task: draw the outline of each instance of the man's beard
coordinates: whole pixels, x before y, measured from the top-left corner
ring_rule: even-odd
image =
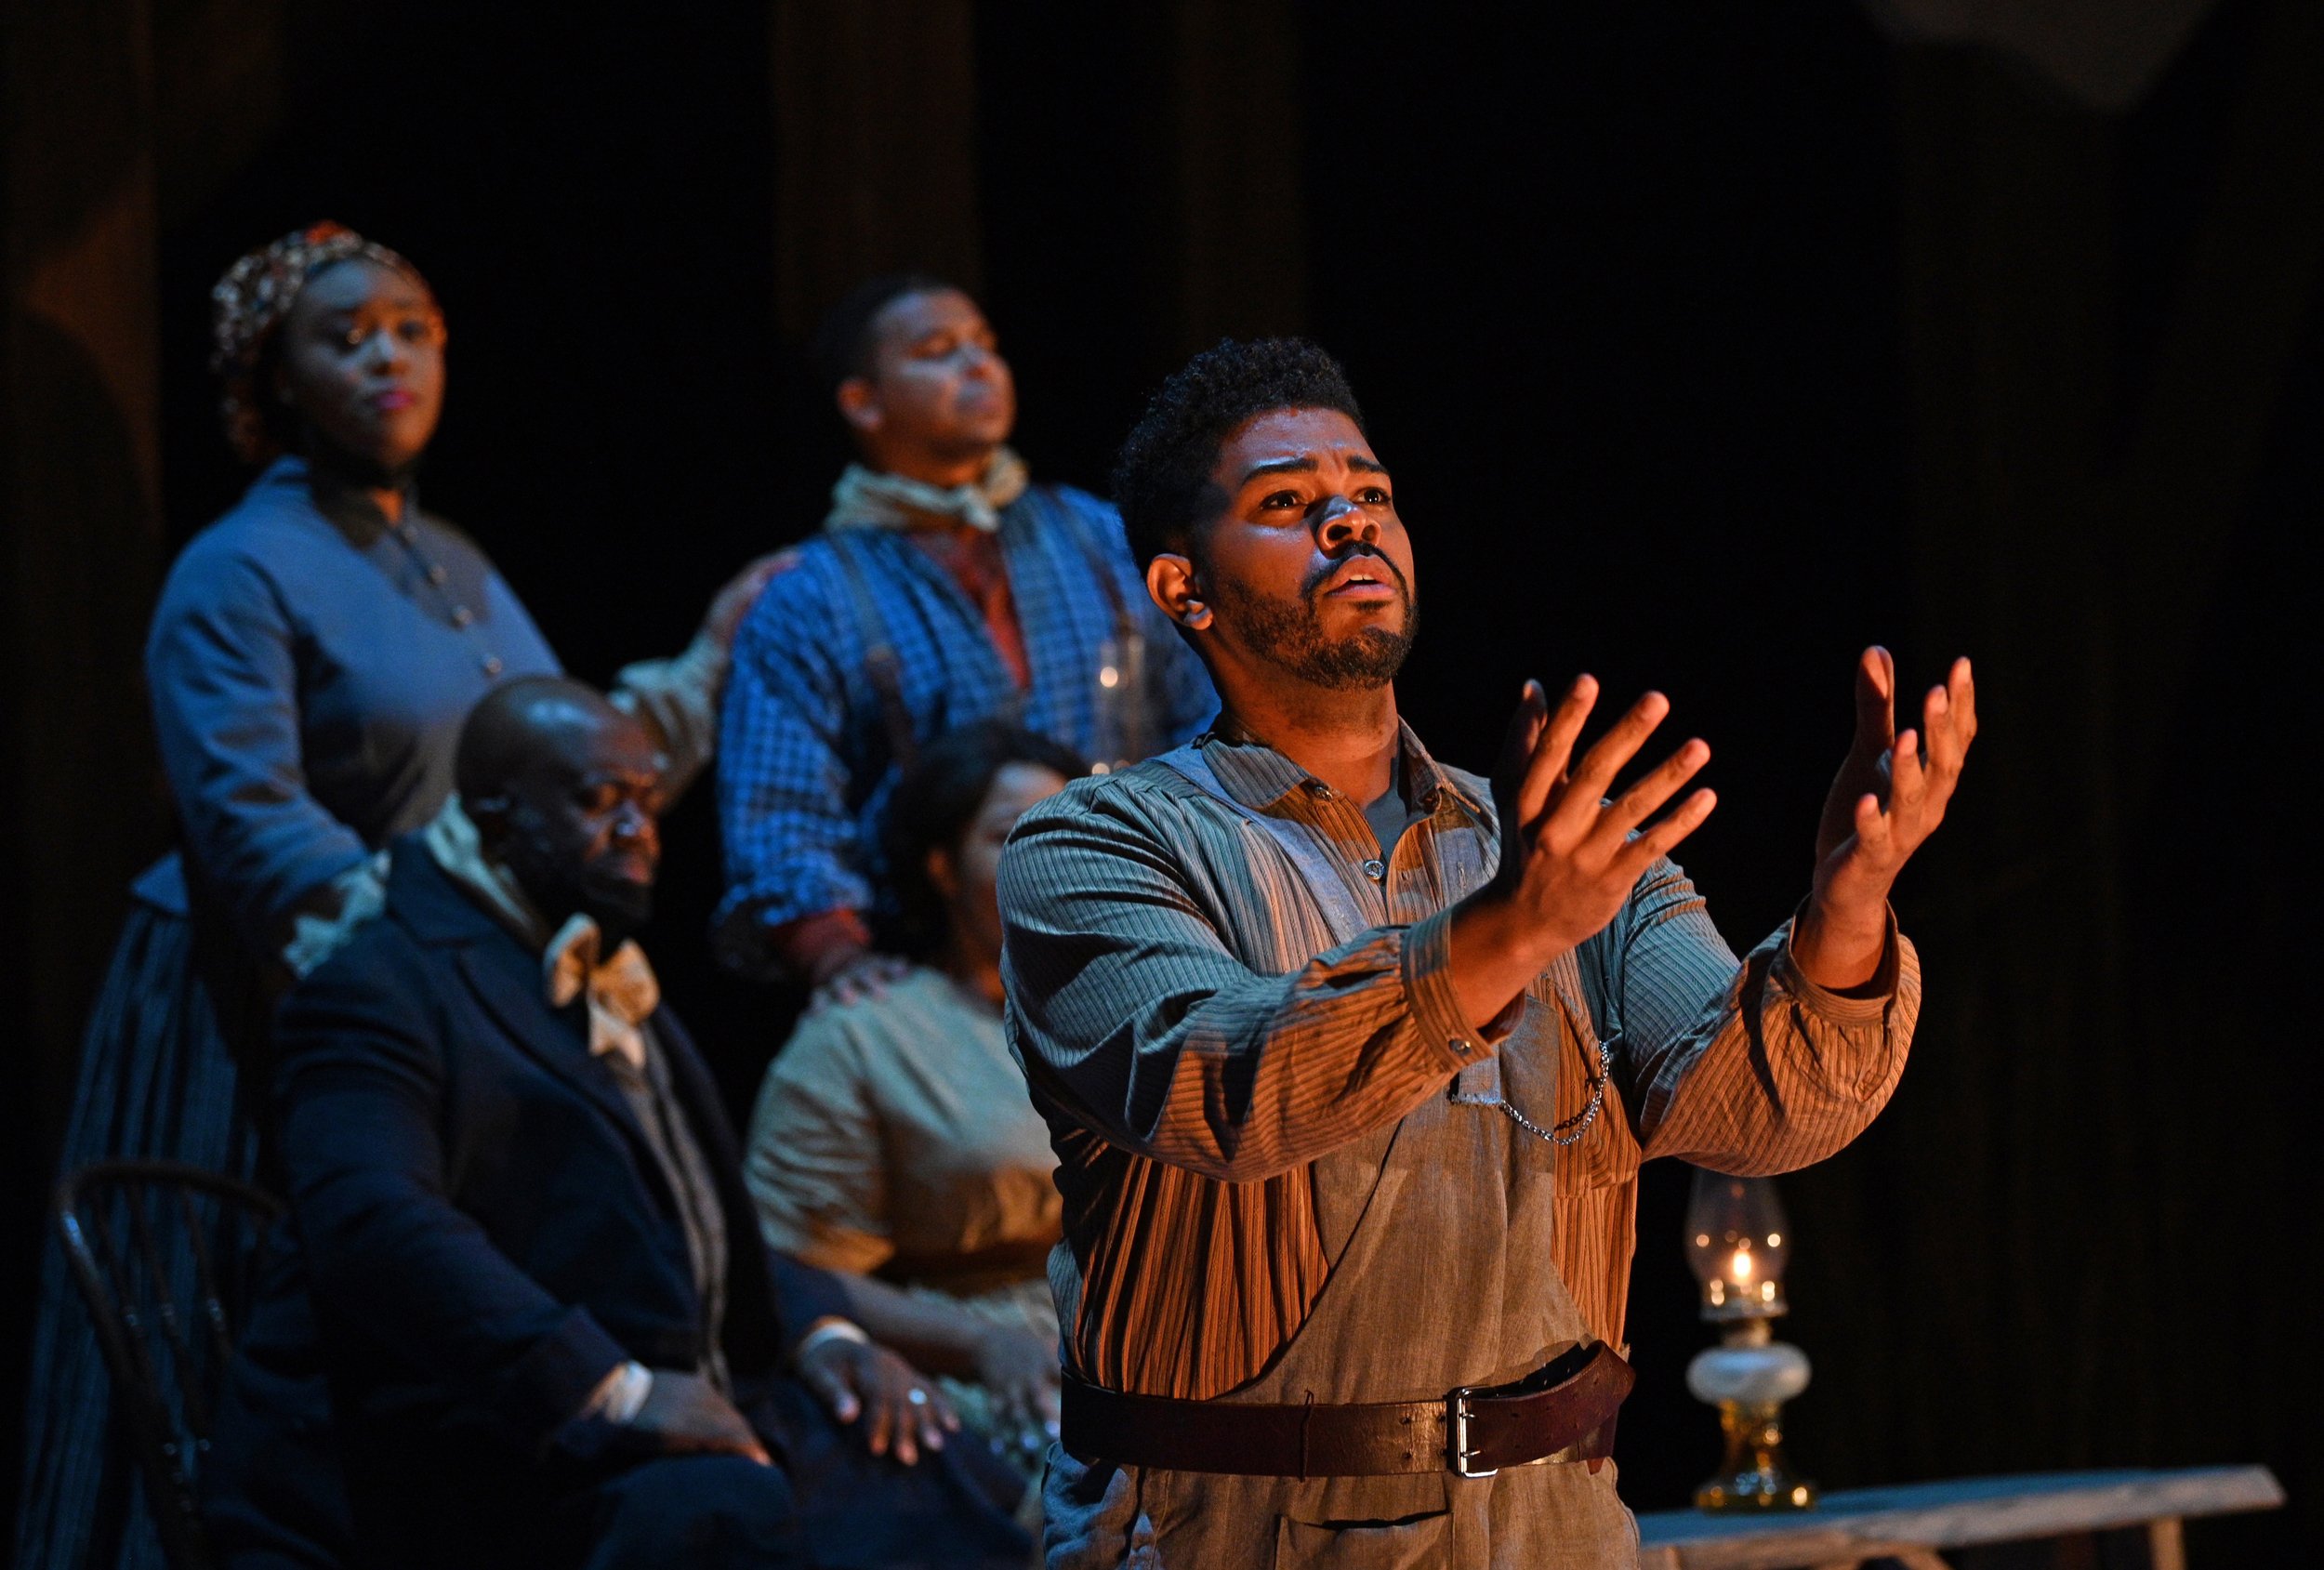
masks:
[[[1389,571],[1403,594],[1404,619],[1397,629],[1372,625],[1337,641],[1327,639],[1322,628],[1318,600],[1324,585],[1346,560],[1335,561],[1303,585],[1298,600],[1284,600],[1247,590],[1238,585],[1218,581],[1212,585],[1214,607],[1235,627],[1240,637],[1267,659],[1311,685],[1333,691],[1370,691],[1386,686],[1394,679],[1408,654],[1418,631],[1417,600],[1400,571],[1383,557],[1364,552]]]
[[[608,954],[646,924],[654,910],[653,885],[564,864],[520,837],[508,849],[504,859],[552,930],[577,913],[590,917],[601,930]]]
[[[615,946],[634,934],[651,919],[654,907],[654,886],[626,878],[585,877],[580,886],[578,909],[597,922],[610,946]]]

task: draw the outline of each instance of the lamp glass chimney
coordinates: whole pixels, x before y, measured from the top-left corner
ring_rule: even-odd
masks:
[[[1702,1317],[1713,1321],[1775,1317],[1787,1312],[1782,1285],[1790,1242],[1789,1227],[1771,1179],[1737,1178],[1698,1169],[1695,1175],[1684,1239],[1689,1262],[1702,1287]]]

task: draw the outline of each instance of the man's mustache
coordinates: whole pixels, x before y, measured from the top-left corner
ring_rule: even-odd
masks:
[[[1353,560],[1368,559],[1383,566],[1407,601],[1412,598],[1409,585],[1405,575],[1392,561],[1377,550],[1367,547],[1359,547],[1329,560],[1320,567],[1311,571],[1301,584],[1300,592],[1301,600],[1312,600],[1331,577],[1345,568]]]

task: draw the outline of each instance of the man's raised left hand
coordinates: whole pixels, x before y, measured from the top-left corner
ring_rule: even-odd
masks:
[[[1931,689],[1923,700],[1921,728],[1895,731],[1895,665],[1888,650],[1875,645],[1863,653],[1855,673],[1856,728],[1854,744],[1829,794],[1818,830],[1813,895],[1795,925],[1790,943],[1794,960],[1811,982],[1836,992],[1862,988],[1877,976],[1886,947],[1888,894],[1904,864],[1941,823],[1976,732],[1974,676],[1967,657],[1955,660],[1944,684]]]

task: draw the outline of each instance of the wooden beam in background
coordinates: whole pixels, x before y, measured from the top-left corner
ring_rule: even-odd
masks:
[[[8,1037],[10,1093],[0,1100],[0,1252],[29,1260],[74,1077],[84,1018],[114,939],[128,877],[161,839],[163,817],[140,678],[141,631],[162,564],[150,0],[13,0],[0,32],[0,822],[7,826],[0,867],[0,932],[20,986]],[[21,1269],[0,1303],[0,1499],[17,1503],[21,1399],[33,1296]],[[17,1540],[9,1516],[0,1512],[0,1533]],[[41,1563],[42,1543],[20,1544]]]
[[[1301,187],[1301,117],[1296,107],[1301,67],[1298,21],[1289,0],[1182,0],[1170,9],[1164,54],[1169,64],[1168,125],[1171,138],[1162,162],[1170,172],[1174,231],[1169,236],[1171,320],[1168,346],[1175,361],[1226,336],[1248,337],[1301,332],[1306,323],[1306,204]]]
[[[905,269],[935,271],[975,292],[983,284],[975,134],[975,75],[971,7],[967,0],[773,0],[772,73],[777,157],[776,291],[778,324],[787,336],[804,337],[821,313],[858,280],[879,272]]]

